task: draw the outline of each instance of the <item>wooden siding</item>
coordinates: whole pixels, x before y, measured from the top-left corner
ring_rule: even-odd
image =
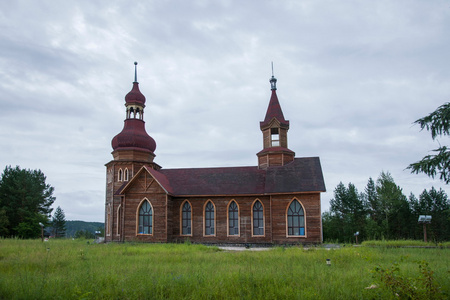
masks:
[[[321,239],[320,218],[321,218],[320,205],[320,193],[312,193],[306,194],[251,197],[249,196],[204,197],[178,198],[172,198],[172,222],[173,226],[172,235],[172,240],[179,242],[186,240],[193,242],[204,243],[271,243],[279,244],[290,243],[320,243]],[[301,202],[305,210],[306,237],[288,237],[286,225],[286,211],[289,204],[294,198]],[[265,232],[264,236],[252,236],[252,205],[256,199],[260,200],[264,207]],[[209,199],[215,204],[216,231],[214,236],[203,236],[204,217],[203,213],[204,205]],[[228,236],[227,232],[228,205],[231,200],[235,200],[239,208],[239,217],[240,235],[236,236]],[[180,208],[182,204],[187,198],[191,204],[192,224],[192,233],[189,237],[181,235],[180,220]]]
[[[193,242],[202,243],[271,243],[271,233],[270,210],[270,197],[266,196],[258,197],[246,197],[238,196],[228,197],[192,197],[188,199],[191,204],[192,228],[192,232],[191,236],[185,236],[181,235],[180,220],[181,220],[180,211],[180,207],[186,198],[172,198],[173,228],[172,233],[173,237],[173,241],[183,241],[188,239]],[[252,203],[258,198],[265,207],[264,213],[265,227],[265,236],[252,237],[252,228],[251,215]],[[204,236],[204,215],[203,211],[205,203],[210,200],[215,204],[215,236]],[[228,236],[228,205],[231,200],[235,200],[239,208],[239,228],[240,235],[236,236]]]
[[[294,154],[289,154],[281,152],[276,152],[278,153],[271,153],[263,154],[258,157],[259,167],[262,169],[266,169],[271,166],[281,166],[293,161],[294,159]]]
[[[146,172],[142,172],[137,179],[134,185],[130,187],[124,197],[123,214],[124,212],[123,233],[123,237],[124,241],[168,242],[167,227],[167,215],[166,195],[164,191],[154,179]],[[148,235],[138,234],[137,230],[138,214],[138,210],[140,205],[144,199],[149,201],[153,210],[153,223],[152,234]]]
[[[115,161],[143,161],[148,163],[153,162],[153,160],[155,156],[153,153],[144,151],[134,150],[116,150],[112,152]]]
[[[310,194],[288,195],[278,195],[272,197],[272,209],[273,231],[273,242],[278,244],[281,243],[320,243],[322,238],[321,231],[321,218],[320,197],[320,193],[312,193]],[[305,215],[305,237],[299,236],[300,237],[287,236],[287,230],[286,221],[287,223],[286,213],[288,206],[293,199],[297,199],[303,206]]]
[[[113,162],[107,165],[107,175],[112,169],[114,180],[106,183],[105,220],[105,225],[107,230],[106,241],[178,242],[182,242],[188,239],[192,242],[197,243],[261,244],[279,244],[320,243],[322,238],[321,229],[320,192],[273,195],[260,195],[248,196],[236,195],[205,197],[192,196],[184,197],[174,197],[166,194],[166,192],[152,176],[146,171],[139,173],[130,186],[124,191],[124,195],[114,195],[114,191],[120,188],[125,182],[117,182],[117,170],[128,168],[130,177],[138,171],[142,163]],[[286,213],[288,206],[293,199],[297,199],[302,205],[305,213],[305,236],[295,237],[287,236]],[[137,234],[138,207],[145,198],[149,201],[153,209],[153,231],[151,235]],[[261,202],[264,208],[264,236],[252,236],[252,205],[257,198]],[[210,199],[215,205],[215,234],[211,236],[204,236],[204,205]],[[235,200],[239,208],[239,236],[228,235],[228,206],[231,200]],[[180,219],[181,205],[187,199],[191,205],[192,234],[188,236],[181,235]],[[267,157],[261,155],[260,160]],[[109,204],[111,209],[107,210]],[[285,155],[280,153],[275,155]]]

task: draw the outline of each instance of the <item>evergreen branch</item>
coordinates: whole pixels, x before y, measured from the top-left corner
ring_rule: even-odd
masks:
[[[450,181],[450,151],[445,145],[439,148],[432,151],[438,154],[431,154],[426,156],[419,161],[411,164],[406,168],[411,170],[411,173],[415,173],[417,174],[420,172],[424,173],[433,178],[438,174],[439,174],[441,180],[448,184]]]
[[[431,131],[432,138],[434,139],[438,136],[445,135],[450,135],[450,103],[448,102],[439,107],[433,112],[427,116],[417,120],[413,123],[419,124],[422,131],[425,127],[427,131]]]

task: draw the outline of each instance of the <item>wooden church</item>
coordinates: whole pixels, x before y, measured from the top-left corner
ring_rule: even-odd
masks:
[[[306,157],[296,158],[294,152],[288,148],[289,121],[285,119],[277,95],[276,78],[270,78],[271,96],[264,120],[259,124],[262,132],[262,150],[257,153],[257,166],[240,167],[164,169],[154,162],[156,145],[154,139],[145,131],[144,112],[146,99],[140,91],[137,79],[135,62],[135,78],[132,89],[125,97],[126,116],[123,130],[112,139],[113,160],[106,164],[107,174],[105,210],[105,241],[178,242],[189,240],[195,243],[270,244],[322,243],[321,204],[320,193],[326,191],[319,157]]]

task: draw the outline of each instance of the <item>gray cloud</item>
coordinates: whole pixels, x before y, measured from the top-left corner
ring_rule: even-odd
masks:
[[[376,178],[382,170],[390,172],[406,194],[420,192],[433,186],[448,189],[441,181],[410,173],[404,168],[437,147],[438,143],[411,123],[449,100],[449,86],[450,8],[446,1],[243,1],[151,1],[139,4],[122,1],[111,1],[106,5],[89,1],[66,2],[48,1],[35,2],[23,0],[0,5],[0,166],[19,165],[23,168],[39,168],[47,175],[47,181],[55,187],[57,200],[54,205],[63,207],[67,218],[103,222],[104,214],[105,163],[112,159],[110,140],[121,131],[125,115],[124,100],[133,80],[133,62],[138,61],[138,81],[147,101],[145,116],[147,132],[157,141],[156,162],[166,168],[249,165],[256,165],[256,154],[263,147],[259,123],[264,117],[270,97],[270,62],[274,61],[279,97],[286,118],[290,120],[289,147],[299,156],[320,156],[328,191],[323,196],[322,204],[325,211],[339,181],[352,182],[362,191],[369,177]]]

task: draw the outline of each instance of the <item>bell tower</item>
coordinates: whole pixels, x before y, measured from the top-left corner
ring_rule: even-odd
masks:
[[[144,111],[146,99],[139,89],[139,84],[137,81],[137,62],[135,62],[135,78],[132,89],[125,97],[126,117],[124,121],[124,126],[122,131],[113,138],[111,144],[112,144],[114,161],[137,161],[149,163],[152,163],[155,156],[154,152],[156,148],[156,144],[153,138],[147,134],[145,128],[144,115]]]
[[[106,241],[121,241],[123,238],[122,234],[123,218],[122,212],[124,208],[121,197],[115,193],[133,177],[138,170],[144,165],[157,170],[161,168],[159,165],[153,162],[155,155],[156,143],[154,139],[146,133],[144,118],[144,112],[146,100],[145,96],[139,91],[139,84],[137,80],[137,62],[135,62],[135,73],[133,85],[131,90],[125,97],[125,115],[124,126],[121,132],[114,137],[111,142],[113,160],[105,165],[107,170],[105,212],[105,237]]]
[[[263,150],[257,153],[258,159],[258,167],[261,169],[266,169],[272,166],[282,166],[294,160],[295,153],[288,148],[288,142],[287,133],[289,129],[289,121],[285,120],[276,92],[277,88],[276,86],[277,80],[273,74],[273,66],[272,69],[272,76],[270,80],[271,88],[271,97],[264,121],[260,122],[260,128],[263,134]]]

